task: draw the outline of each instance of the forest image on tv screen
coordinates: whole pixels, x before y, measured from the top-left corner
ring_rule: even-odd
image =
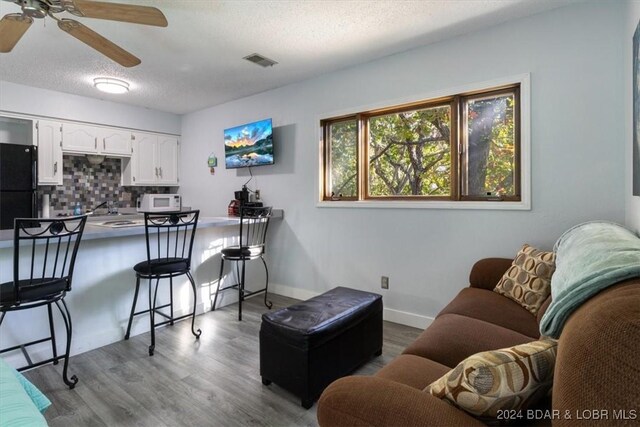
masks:
[[[226,168],[236,168],[274,164],[273,153],[272,124],[271,119],[266,119],[259,121],[228,129],[224,131],[225,149],[225,162]]]

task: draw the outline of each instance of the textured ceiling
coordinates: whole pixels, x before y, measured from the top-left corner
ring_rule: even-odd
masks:
[[[170,26],[163,28],[84,18],[77,19],[140,58],[143,64],[129,69],[121,67],[60,30],[51,18],[37,20],[10,54],[0,54],[0,80],[141,106],[181,114],[197,110],[267,90],[509,20],[537,13],[574,2],[574,0],[444,0],[416,1],[264,0],[260,1],[164,0],[119,0],[124,3],[156,6],[165,13]],[[131,82],[131,91],[124,95],[107,95],[96,91],[91,84],[93,78],[100,76],[121,78]],[[255,51],[280,63],[272,68],[262,68],[241,58]],[[19,6],[0,0],[0,14],[19,12]]]

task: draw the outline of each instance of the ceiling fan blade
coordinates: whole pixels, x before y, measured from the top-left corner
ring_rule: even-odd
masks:
[[[141,60],[99,34],[77,21],[70,19],[60,19],[58,23],[59,28],[106,56],[125,67],[132,67],[141,63]]]
[[[6,14],[0,21],[0,52],[5,53],[10,52],[29,28],[33,21],[30,17],[24,16],[20,14]]]
[[[158,9],[154,7],[132,5],[84,0],[73,0],[72,4],[76,7],[71,6],[68,10],[83,17],[102,19],[133,23],[163,27],[167,27],[168,23],[163,13]]]

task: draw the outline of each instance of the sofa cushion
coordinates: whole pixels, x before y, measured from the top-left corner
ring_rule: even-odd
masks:
[[[445,314],[437,317],[427,329],[408,347],[404,350],[402,354],[411,354],[427,358],[452,368],[467,357],[478,352],[513,346],[531,341],[531,337],[503,327],[484,321],[456,314]]]
[[[412,387],[421,390],[449,371],[449,367],[425,358],[408,354],[402,354],[381,369],[376,376],[404,384]]]
[[[531,407],[547,394],[552,385],[557,347],[557,340],[540,340],[509,348],[479,353],[467,358],[446,374],[424,390],[477,417],[496,418],[499,410],[511,410],[520,411]]]
[[[539,337],[539,326],[534,316],[519,304],[510,299],[490,290],[475,288],[466,288],[461,290],[457,296],[439,313],[439,316],[446,314],[458,314],[487,322],[510,329],[522,334],[535,338]]]
[[[496,286],[494,290],[498,293],[512,299],[520,304],[534,315],[536,315],[541,306],[551,292],[551,277],[555,270],[555,254],[552,252],[544,252],[525,244],[518,253],[511,266],[504,274]]]

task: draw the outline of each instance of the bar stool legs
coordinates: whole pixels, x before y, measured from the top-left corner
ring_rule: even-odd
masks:
[[[51,336],[52,346],[52,354],[54,359],[53,362],[54,365],[57,365],[59,362],[57,358],[57,350],[55,334],[55,330],[53,322],[53,314],[51,304],[50,302],[47,306],[47,307],[49,322]]]
[[[272,308],[273,304],[272,302],[267,300],[268,292],[269,274],[267,265],[265,260],[262,256],[260,257],[263,263],[265,268],[266,278],[265,286],[264,303],[267,308],[270,309]]]
[[[64,356],[63,375],[63,380],[69,389],[73,389],[78,382],[78,379],[76,375],[71,376],[71,378],[68,377],[68,370],[69,358],[72,334],[72,326],[70,314],[66,305],[64,298],[57,301],[55,303],[60,312],[64,322],[67,335],[66,351]]]
[[[134,294],[134,298],[130,315],[129,319],[126,333],[124,337],[125,340],[129,340],[130,334],[133,318],[136,313],[135,314],[135,309],[137,302],[140,284],[140,276],[136,275],[136,286]]]
[[[129,319],[126,333],[123,339],[128,340],[130,337],[130,333],[134,316],[141,314],[149,313],[151,344],[148,348],[149,356],[153,356],[155,348],[155,327],[165,324],[174,325],[175,321],[191,316],[191,331],[197,340],[202,333],[200,329],[195,330],[195,320],[197,305],[197,289],[194,278],[190,272],[186,273],[194,295],[193,313],[174,318],[173,294],[173,276],[169,276],[170,282],[170,302],[157,308],[157,296],[160,278],[155,276],[155,286],[153,282],[154,277],[148,277],[149,285],[149,309],[138,312],[135,311],[139,295],[141,277],[136,275],[136,285],[133,303]],[[156,324],[155,319],[156,312],[169,320]],[[170,316],[156,310],[167,307],[170,309]]]
[[[242,304],[247,296],[250,296],[264,291],[264,304],[269,310],[273,306],[272,302],[268,300],[268,292],[269,274],[267,265],[263,256],[259,256],[264,266],[266,275],[265,285],[264,289],[251,292],[245,292],[245,264],[247,260],[243,259],[230,259],[235,262],[235,271],[237,278],[237,280],[235,284],[220,288],[223,279],[224,265],[224,258],[221,258],[220,271],[214,299],[212,305],[212,311],[216,310],[218,296],[220,292],[231,288],[237,288],[238,292],[238,320],[242,321]],[[242,265],[240,268],[240,262]]]
[[[200,329],[195,330],[195,319],[197,304],[197,297],[196,299],[197,291],[195,281],[190,272],[188,272],[187,275],[191,284],[194,296],[193,310],[191,327],[191,331],[197,340],[198,339],[202,333]],[[173,314],[172,312],[172,316],[173,318]]]
[[[219,279],[217,284],[217,288],[215,294],[214,300],[212,306],[212,311],[215,311],[217,303],[218,296],[220,289],[220,287],[222,280],[224,265],[224,260],[225,259],[221,258],[220,268]]]
[[[159,278],[156,282],[155,290],[156,291],[152,292],[152,278],[149,278],[149,316],[150,324],[151,344],[148,348],[148,352],[149,356],[153,356],[155,347],[155,310],[157,293]]]

